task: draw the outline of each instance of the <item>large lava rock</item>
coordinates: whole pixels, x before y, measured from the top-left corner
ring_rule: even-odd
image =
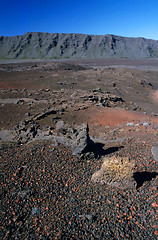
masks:
[[[70,126],[62,121],[59,121],[56,126],[56,129],[58,133],[58,135],[55,140],[71,148],[72,150],[73,155],[80,154],[84,153],[90,142],[89,131],[88,124],[83,124],[79,126],[75,129],[75,128]]]

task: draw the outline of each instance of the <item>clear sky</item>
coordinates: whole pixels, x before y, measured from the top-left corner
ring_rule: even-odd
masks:
[[[143,37],[158,40],[158,0],[0,0],[0,36],[8,36],[21,35],[27,32],[39,32],[62,33],[72,33],[95,34],[99,35],[110,34],[131,37]]]

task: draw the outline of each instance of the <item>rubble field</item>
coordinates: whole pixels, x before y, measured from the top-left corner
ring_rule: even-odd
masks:
[[[1,231],[0,235],[2,239],[121,239],[157,239],[158,233],[157,217],[158,205],[157,199],[158,133],[158,70],[154,61],[148,60],[108,60],[94,60],[26,61],[6,62],[0,64],[0,150],[1,204],[0,215]]]

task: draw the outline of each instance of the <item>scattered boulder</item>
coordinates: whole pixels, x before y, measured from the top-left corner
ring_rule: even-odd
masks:
[[[152,154],[153,154],[154,160],[158,162],[158,146],[153,146],[151,150]]]
[[[25,104],[24,103],[24,100],[23,99],[19,99],[16,104],[21,105]]]
[[[110,157],[105,157],[102,165],[100,170],[94,173],[91,180],[95,183],[106,184],[113,186],[118,187],[122,189],[131,188],[135,188],[136,186],[136,182],[134,179],[133,175],[135,166],[135,162],[130,160],[128,157],[117,157],[117,158],[114,156]]]
[[[115,102],[123,102],[125,101],[121,98],[123,97],[119,97],[115,95],[109,97],[110,101]]]
[[[107,98],[101,97],[100,103],[103,105],[101,106],[108,107],[109,105],[108,101],[107,103]]]
[[[79,126],[78,125],[77,132],[75,139],[74,144],[72,148],[73,152],[73,154],[78,154],[83,153],[86,148],[89,144],[90,143],[89,130],[88,124],[87,123]]]
[[[140,80],[140,84],[144,87],[149,87],[153,88],[153,87],[152,83],[148,82],[144,80]]]
[[[97,89],[93,89],[92,92],[94,93],[98,92],[99,93],[102,91],[101,88],[95,88]],[[99,78],[97,81],[101,81]]]

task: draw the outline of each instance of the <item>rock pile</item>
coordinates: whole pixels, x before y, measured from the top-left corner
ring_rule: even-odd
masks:
[[[39,128],[39,124],[35,121],[33,120],[29,120],[27,121],[22,121],[13,128],[15,129],[9,130],[5,130],[0,131],[0,140],[3,141],[13,142],[21,144],[25,144],[25,143],[37,140],[50,140],[56,145],[59,143],[69,147],[72,151],[73,155],[79,154],[79,155],[85,152],[90,142],[88,123],[79,126],[75,128],[67,124],[62,121],[57,122],[55,131],[53,131],[49,128],[43,131],[43,130]]]

